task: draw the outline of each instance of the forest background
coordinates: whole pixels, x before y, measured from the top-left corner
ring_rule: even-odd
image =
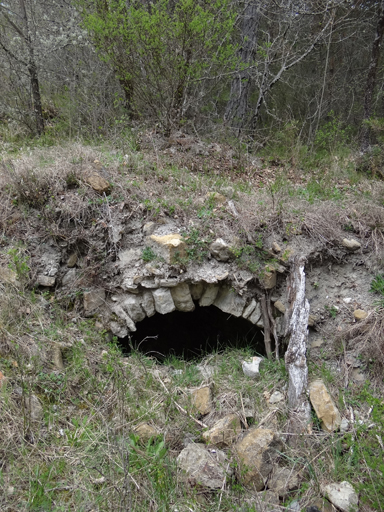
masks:
[[[45,141],[59,137],[105,137],[128,131],[139,124],[154,126],[167,136],[179,129],[204,136],[241,139],[253,152],[272,145],[287,148],[299,144],[301,157],[305,159],[314,150],[318,156],[342,146],[356,146],[363,151],[380,152],[379,143],[384,129],[383,110],[384,69],[380,59],[384,25],[384,1],[295,1],[179,0],[135,1],[115,0],[13,0],[0,3],[0,120],[3,140],[15,140],[22,135],[43,136]]]

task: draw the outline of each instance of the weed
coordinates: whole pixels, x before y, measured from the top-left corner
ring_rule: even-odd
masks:
[[[332,306],[325,305],[324,308],[328,311],[330,316],[334,319],[335,319],[339,311],[337,307],[332,305]]]
[[[370,291],[378,294],[381,296],[376,302],[377,306],[384,307],[384,274],[378,274],[372,281]]]
[[[155,259],[156,257],[156,255],[152,248],[147,246],[142,250],[142,254],[141,256],[144,262],[149,262]]]
[[[25,248],[21,245],[17,246],[19,247],[14,247],[8,250],[7,254],[11,257],[11,261],[8,265],[11,270],[15,272],[20,282],[25,284],[28,279],[30,270],[29,263],[29,256],[25,252]]]

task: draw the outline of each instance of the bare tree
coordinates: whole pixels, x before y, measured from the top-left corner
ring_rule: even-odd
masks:
[[[365,151],[368,149],[370,141],[370,130],[368,122],[372,114],[372,108],[373,96],[376,83],[376,79],[380,54],[380,49],[384,33],[384,0],[381,0],[378,5],[376,31],[374,40],[372,45],[371,56],[367,76],[364,99],[364,111],[363,124],[361,136],[361,150]]]
[[[13,38],[20,38],[25,49],[24,56],[11,50],[11,46],[5,41],[4,32],[0,35],[0,47],[7,55],[11,61],[14,60],[19,65],[25,68],[29,76],[31,94],[32,98],[32,106],[38,135],[42,135],[44,131],[44,122],[37,64],[35,56],[34,40],[36,36],[32,33],[31,18],[33,15],[32,4],[27,12],[26,0],[18,0],[18,11],[13,11],[5,4],[0,4],[0,8],[3,21],[7,26],[8,30],[13,31]]]
[[[249,117],[249,98],[252,86],[252,74],[251,67],[255,58],[257,46],[257,38],[259,15],[258,0],[252,0],[247,3],[241,16],[241,40],[240,47],[238,51],[239,68],[232,80],[231,86],[230,97],[227,105],[224,119],[231,127],[236,128],[238,133],[247,124]]]

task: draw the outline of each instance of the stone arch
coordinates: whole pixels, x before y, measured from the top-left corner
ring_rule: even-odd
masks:
[[[228,282],[211,284],[201,281],[194,283],[189,283],[185,281],[172,286],[162,286],[150,289],[139,287],[133,292],[128,292],[112,296],[108,304],[110,313],[108,321],[108,327],[114,335],[120,338],[124,338],[131,332],[135,332],[137,323],[158,313],[164,315],[174,311],[189,312],[194,311],[196,302],[200,307],[214,306],[224,312],[235,317],[242,317],[259,328],[263,328],[263,318],[260,303],[255,293],[250,290],[242,295],[238,294]]]

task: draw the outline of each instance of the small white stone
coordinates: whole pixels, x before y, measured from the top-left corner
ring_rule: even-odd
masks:
[[[263,358],[255,356],[251,360],[247,361],[242,361],[242,365],[243,373],[247,376],[253,378],[259,377],[260,373],[259,370],[260,364]]]

